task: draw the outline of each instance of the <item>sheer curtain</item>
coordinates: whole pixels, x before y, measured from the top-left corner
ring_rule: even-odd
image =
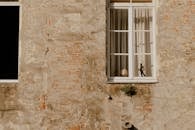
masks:
[[[151,53],[152,35],[152,10],[149,8],[144,8],[138,7],[133,9],[133,20],[134,18],[133,27],[133,35],[134,51],[134,76],[151,76]]]
[[[128,55],[127,57],[128,51],[128,14],[128,10],[126,9],[112,9],[111,12],[111,32],[110,37],[111,35],[111,42],[110,40],[111,46],[111,76],[127,76],[128,74]]]

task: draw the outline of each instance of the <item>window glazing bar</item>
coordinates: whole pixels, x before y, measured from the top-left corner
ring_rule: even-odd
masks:
[[[132,31],[129,31],[128,36],[129,37],[128,40],[128,53],[129,55],[128,59],[129,57],[128,62],[128,66],[129,72],[128,70],[129,73],[128,74],[131,79],[133,76],[133,50],[132,41],[133,43],[132,36],[132,32],[133,28],[132,30],[133,25],[132,26],[133,21],[132,17],[133,15],[132,11],[134,11],[132,9],[134,8],[130,7],[129,6],[128,13],[128,30],[130,30]]]

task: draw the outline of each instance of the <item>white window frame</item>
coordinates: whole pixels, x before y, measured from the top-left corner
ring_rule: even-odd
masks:
[[[0,2],[0,7],[3,6],[19,6],[19,29],[18,44],[18,78],[16,79],[0,79],[0,83],[18,83],[19,81],[20,64],[21,50],[21,42],[20,38],[21,36],[21,31],[22,17],[22,8],[20,0],[16,1],[12,1],[14,2],[10,1]]]
[[[107,83],[155,83],[157,82],[156,69],[156,9],[156,5],[154,1],[150,3],[120,3],[118,2],[114,3],[110,3],[110,4],[107,9],[108,14],[106,15],[108,16],[107,23],[107,33],[108,39],[107,44],[108,42],[107,49],[107,60],[108,58],[107,67],[107,75],[108,79]],[[132,22],[133,13],[132,15],[133,7],[148,7],[152,8],[152,30],[153,42],[151,50],[151,55],[152,71],[152,77],[133,77],[133,51],[132,34],[133,30],[132,28],[133,20]],[[128,32],[128,77],[123,77],[117,76],[111,77],[110,74],[110,58],[111,54],[110,47],[110,32],[113,30],[110,30],[110,9],[127,9],[128,11],[128,30],[123,32]],[[120,31],[121,33],[121,30]]]

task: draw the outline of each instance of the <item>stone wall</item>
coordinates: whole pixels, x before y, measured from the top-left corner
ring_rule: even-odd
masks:
[[[19,76],[19,83],[13,84],[0,84],[0,130],[125,130],[124,126],[126,122],[132,123],[138,130],[194,130],[195,124],[195,62],[195,34],[195,2],[192,0],[159,0],[157,6],[157,39],[158,83],[154,84],[135,84],[137,94],[132,97],[125,95],[120,88],[131,86],[131,84],[106,84],[106,0],[25,0],[21,1],[22,7],[21,52]]]

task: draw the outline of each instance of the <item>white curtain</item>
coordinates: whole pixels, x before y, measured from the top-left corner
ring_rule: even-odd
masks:
[[[111,10],[111,30],[116,30],[115,31],[111,31],[110,37],[111,35],[111,42],[110,40],[111,46],[111,76],[127,76],[128,70],[128,56],[124,54],[126,53],[127,55],[128,51],[128,14],[128,10],[126,9],[114,9],[116,10]],[[123,31],[127,30],[126,31],[126,32]]]
[[[149,8],[142,8],[138,7],[140,8],[134,8],[133,13],[134,16],[133,17],[134,20],[133,25],[133,36],[134,54],[134,76],[151,76],[151,53],[152,35],[152,10]],[[144,74],[141,74],[141,70],[143,70]]]

